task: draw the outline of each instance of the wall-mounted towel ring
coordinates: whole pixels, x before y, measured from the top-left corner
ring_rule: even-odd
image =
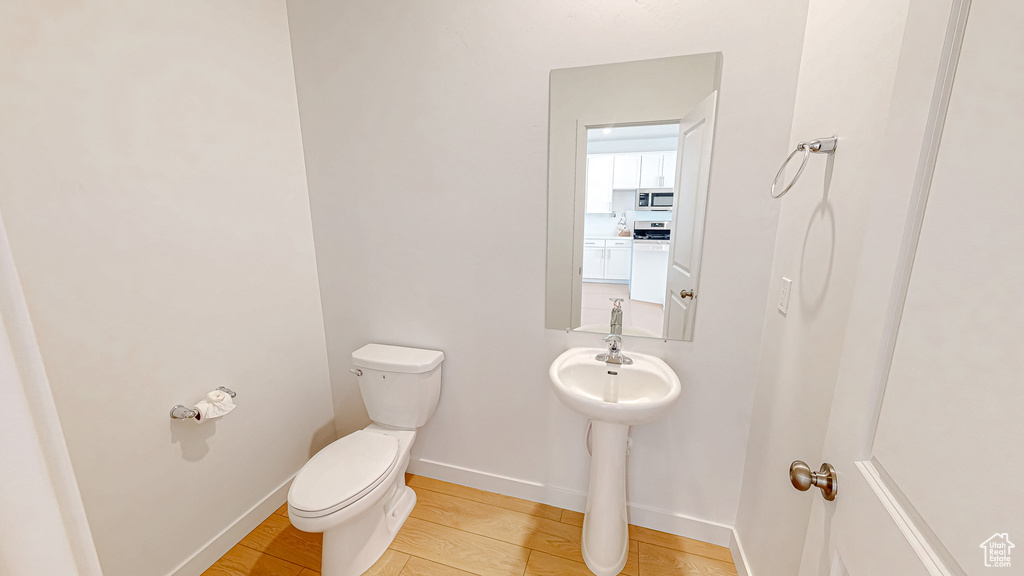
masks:
[[[807,142],[800,142],[792,153],[787,158],[777,173],[771,187],[771,193],[772,198],[780,198],[788,192],[796,183],[805,168],[808,158],[811,153],[822,153],[830,155],[834,153],[837,146],[838,137],[836,136],[817,139]],[[784,174],[786,167],[796,154],[803,151],[803,157],[799,168],[793,179],[780,193],[776,194],[775,191],[780,179]]]

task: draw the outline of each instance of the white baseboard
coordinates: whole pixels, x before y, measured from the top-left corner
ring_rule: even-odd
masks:
[[[287,494],[294,476],[293,475],[259,502],[243,514],[189,558],[170,572],[168,576],[199,576],[225,554],[244,537],[287,501]]]
[[[412,459],[409,466],[408,472],[462,485],[576,511],[583,511],[586,503],[586,494],[526,480],[493,474],[426,459]],[[667,511],[628,504],[629,520],[632,524],[722,546],[729,546],[733,538],[732,527]]]
[[[748,563],[737,533],[733,529],[729,547],[738,576],[751,576]]]
[[[429,477],[470,487],[515,497],[576,511],[581,511],[585,508],[586,498],[584,494],[521,479],[498,475],[425,459],[411,459],[408,470],[410,473]]]

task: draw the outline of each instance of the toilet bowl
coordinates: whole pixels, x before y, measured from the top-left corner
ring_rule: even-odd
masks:
[[[369,344],[352,353],[361,393],[373,424],[337,440],[310,459],[296,475],[288,493],[288,511],[291,524],[301,531],[324,533],[321,575],[326,576],[358,576],[367,570],[385,551],[415,506],[417,496],[405,483],[405,475],[417,429],[433,416],[439,398],[441,364],[445,356],[439,351]]]
[[[355,576],[363,573],[383,554],[414,507],[416,500],[415,493],[405,484],[404,477],[408,465],[410,448],[415,438],[415,431],[388,429],[375,424],[334,442],[320,452],[303,467],[293,483],[288,495],[288,512],[291,523],[304,532],[324,532],[322,566],[321,573],[325,576]]]

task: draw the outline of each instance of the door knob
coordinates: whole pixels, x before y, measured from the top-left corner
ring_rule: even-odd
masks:
[[[837,474],[834,467],[828,463],[823,463],[818,472],[813,472],[805,462],[798,460],[792,463],[790,469],[790,477],[792,485],[798,490],[807,491],[813,486],[821,490],[823,498],[829,501],[835,500],[838,488]]]
[[[693,298],[694,296],[694,292],[691,288],[691,290],[681,290],[680,293],[680,298]]]

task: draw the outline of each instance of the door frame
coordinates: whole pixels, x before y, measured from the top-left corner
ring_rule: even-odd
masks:
[[[663,119],[639,114],[631,114],[627,111],[620,112],[621,118],[611,115],[588,117],[576,117],[576,139],[574,197],[573,234],[571,256],[572,260],[571,269],[572,275],[570,297],[570,323],[567,332],[580,327],[583,277],[582,271],[585,236],[584,230],[586,211],[586,187],[588,152],[588,130],[613,127],[656,125],[678,123],[682,119],[676,118]]]
[[[954,84],[957,62],[965,31],[971,0],[953,0],[934,90],[910,201],[910,206],[899,251],[897,268],[888,309],[890,311],[881,345],[881,356],[875,380],[875,399],[872,416],[865,439],[864,451],[869,452],[872,446],[882,406],[882,401],[896,346],[897,335],[910,282],[938,154],[947,111]]]
[[[0,449],[8,462],[15,463],[0,482],[0,504],[19,503],[21,512],[30,507],[35,515],[30,519],[8,508],[0,519],[0,535],[15,545],[0,548],[0,565],[27,573],[56,573],[80,576],[102,576],[102,572],[41,354],[4,226],[0,219],[0,377],[0,398],[4,399],[4,424],[0,428],[8,437],[8,442],[0,442]]]

